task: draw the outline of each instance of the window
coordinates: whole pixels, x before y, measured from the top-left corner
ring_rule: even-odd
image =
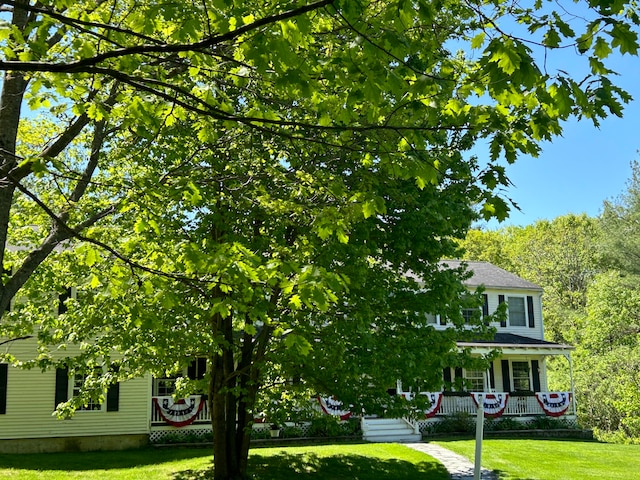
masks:
[[[469,391],[478,392],[484,392],[484,371],[475,369],[465,369],[464,375],[466,387]]]
[[[191,362],[187,370],[187,375],[189,379],[196,380],[200,380],[204,378],[206,372],[207,364],[206,358],[198,357]]]
[[[79,395],[80,390],[85,382],[86,376],[82,374],[76,374],[70,377],[68,368],[57,368],[55,374],[55,398],[54,409],[60,404],[67,401],[70,397]],[[120,385],[117,381],[109,387],[106,393],[106,401],[104,405],[98,402],[91,401],[77,409],[80,411],[100,411],[115,412],[119,411],[119,397]],[[102,367],[95,368],[102,373]]]
[[[0,414],[6,414],[7,402],[7,394],[8,372],[8,364],[4,363],[0,363]]]
[[[527,325],[526,309],[525,304],[525,297],[508,297],[507,301],[508,303],[508,312],[509,324],[512,326],[521,326],[523,327]]]
[[[166,377],[164,378],[158,378],[154,379],[154,396],[168,396],[172,395],[175,391],[175,384],[177,377]]]
[[[513,391],[531,391],[530,380],[530,369],[528,361],[513,361],[512,363]]]
[[[427,322],[429,324],[437,324],[437,316],[433,314],[426,314]]]
[[[73,397],[79,396],[82,388],[86,380],[87,376],[82,374],[75,374],[73,378],[71,395]],[[93,400],[89,400],[88,403],[78,408],[79,411],[87,411],[102,410],[102,404],[98,402]],[[96,370],[99,370],[98,374],[102,373],[102,367],[96,367]]]
[[[168,396],[173,395],[176,389],[175,384],[178,377],[182,376],[194,380],[202,380],[205,376],[207,368],[207,363],[206,358],[199,357],[193,360],[192,360],[187,369],[180,374],[173,376],[161,378],[155,378],[153,384],[153,396]]]
[[[476,308],[464,308],[462,311],[462,315],[464,319],[465,323],[469,324],[478,314],[478,309]]]

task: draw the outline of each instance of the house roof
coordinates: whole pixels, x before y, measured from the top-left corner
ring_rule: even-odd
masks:
[[[459,268],[463,262],[468,266],[468,270],[472,272],[472,276],[464,282],[466,286],[475,287],[482,285],[486,287],[512,289],[510,288],[527,289],[540,291],[544,290],[540,286],[521,278],[516,275],[511,273],[488,262],[476,261],[444,260],[439,263],[450,268]]]
[[[483,340],[477,340],[457,342],[458,347],[465,347],[485,349],[494,349],[499,348],[503,350],[503,354],[507,350],[511,353],[515,353],[524,350],[530,353],[530,350],[535,350],[540,353],[555,354],[562,353],[574,349],[575,347],[568,345],[556,343],[509,333],[495,333],[493,339]]]

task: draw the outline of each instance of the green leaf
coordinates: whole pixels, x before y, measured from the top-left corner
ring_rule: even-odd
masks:
[[[471,42],[471,47],[474,49],[481,49],[484,44],[484,43],[486,36],[484,32],[481,32],[474,36]]]
[[[611,38],[612,36],[611,46],[619,49],[620,53],[629,53],[636,56],[638,52],[638,36],[636,32],[632,31],[628,24],[616,22],[610,32]]]
[[[598,37],[595,42],[593,50],[597,58],[602,59],[606,58],[611,54],[612,50],[609,44],[602,38]]]
[[[94,265],[96,262],[100,260],[100,256],[98,252],[95,248],[89,247],[86,250],[84,260],[84,264],[90,267]]]

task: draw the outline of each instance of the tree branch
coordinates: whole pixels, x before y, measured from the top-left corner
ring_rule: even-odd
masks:
[[[56,62],[10,61],[0,61],[0,70],[5,70],[27,72],[43,71],[55,73],[78,73],[82,72],[89,73],[88,69],[110,59],[133,55],[159,53],[177,53],[193,51],[205,48],[209,48],[227,41],[233,40],[249,32],[285,19],[293,18],[311,11],[317,10],[333,3],[333,0],[322,0],[281,13],[265,17],[226,33],[213,36],[199,42],[183,44],[157,44],[159,43],[141,45],[114,50],[76,61],[55,63]]]

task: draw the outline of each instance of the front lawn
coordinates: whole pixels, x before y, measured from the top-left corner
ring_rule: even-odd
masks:
[[[427,456],[402,445],[388,444],[337,444],[335,445],[252,449],[250,457],[250,472],[254,480],[283,480],[296,479],[303,475],[305,479],[360,480],[416,480],[420,478],[431,480],[445,480],[449,478],[442,464]],[[0,455],[0,478],[14,480],[140,480],[202,480],[212,474],[211,453],[209,449],[145,449],[122,452],[106,452],[46,454]]]
[[[519,439],[499,440],[490,439],[483,442],[482,463],[483,467],[498,471],[500,480],[627,480],[635,478],[640,479],[640,445],[630,445],[608,444],[589,441],[563,440],[523,440]],[[474,440],[435,441],[434,442],[466,457],[473,461],[475,446]]]

